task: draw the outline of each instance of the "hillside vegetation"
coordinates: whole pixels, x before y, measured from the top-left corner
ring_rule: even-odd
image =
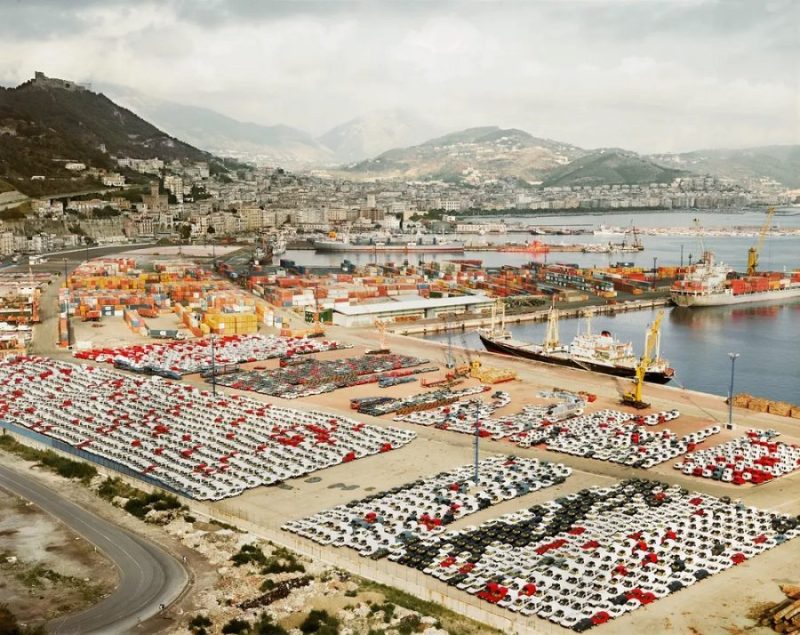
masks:
[[[586,186],[624,184],[670,183],[674,178],[689,174],[684,170],[662,167],[635,154],[617,150],[600,150],[577,159],[569,164],[550,173],[543,183],[544,186]]]
[[[344,174],[351,177],[382,177],[429,178],[445,180],[469,180],[472,175],[482,178],[517,178],[530,183],[538,182],[553,170],[584,154],[583,150],[570,145],[535,137],[524,131],[516,129],[503,129],[493,126],[467,129],[436,138],[415,146],[390,150],[372,159],[358,163],[343,170]]]
[[[125,108],[120,107],[103,95],[75,87],[66,82],[37,78],[14,88],[0,88],[0,177],[22,192],[34,194],[45,192],[80,190],[97,184],[66,170],[63,165],[68,161],[77,161],[92,167],[111,169],[115,167],[111,155],[139,158],[160,158],[166,161],[175,159],[199,161],[212,159],[211,155],[167,135]],[[36,175],[46,176],[45,181],[31,182],[30,177]]]
[[[678,154],[655,155],[649,158],[658,163],[669,167],[687,169],[694,172],[711,174],[741,182],[765,179],[772,179],[786,186],[794,188],[800,187],[800,145],[778,145],[739,149],[701,150]]]

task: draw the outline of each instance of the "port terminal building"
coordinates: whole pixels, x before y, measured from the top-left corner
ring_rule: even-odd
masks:
[[[476,313],[489,312],[495,301],[491,298],[481,295],[467,295],[463,296],[439,298],[423,298],[419,296],[403,296],[395,300],[355,305],[338,304],[334,306],[333,323],[341,326],[350,327],[373,326],[376,320],[392,322],[436,318],[445,315],[456,315],[468,312]]]

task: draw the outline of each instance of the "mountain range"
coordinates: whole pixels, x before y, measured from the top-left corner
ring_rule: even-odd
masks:
[[[376,112],[346,122],[318,137],[289,126],[243,122],[206,108],[155,99],[114,85],[102,88],[116,100],[69,82],[39,75],[15,88],[0,88],[0,178],[27,194],[42,188],[55,192],[59,180],[75,182],[74,175],[63,168],[66,160],[81,161],[96,167],[113,168],[112,154],[132,157],[215,161],[215,156],[230,156],[291,169],[322,168],[330,174],[351,179],[436,179],[472,185],[494,179],[516,179],[531,185],[562,186],[665,182],[684,174],[711,174],[743,183],[774,181],[788,187],[800,187],[800,146],[770,146],[737,150],[704,150],[675,154],[643,155],[617,148],[587,149],[545,138],[537,137],[519,129],[494,126],[476,127],[430,138],[436,127],[411,113],[400,110]],[[47,176],[47,185],[33,185],[29,178],[34,175]]]
[[[102,84],[101,89],[116,101],[139,113],[157,126],[192,144],[222,156],[231,156],[259,164],[278,165],[294,169],[311,166],[331,166],[359,161],[395,147],[419,143],[441,132],[435,126],[410,112],[398,109],[371,112],[336,126],[318,137],[297,128],[281,124],[269,125],[241,121],[207,108],[188,105],[152,97],[129,88],[111,84]]]

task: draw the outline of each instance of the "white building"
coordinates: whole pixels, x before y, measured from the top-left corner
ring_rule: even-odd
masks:
[[[118,173],[109,173],[102,176],[102,183],[107,187],[123,187],[125,184],[125,177]]]
[[[480,313],[490,311],[495,300],[486,296],[465,296],[427,299],[412,295],[408,300],[399,295],[397,300],[371,304],[355,305],[336,303],[334,307],[333,324],[341,326],[350,327],[373,326],[376,320],[393,321],[400,317],[407,319],[418,319],[435,318],[441,315],[450,314],[460,314],[467,311]]]
[[[0,234],[0,255],[7,256],[12,255],[16,249],[15,237],[13,232],[5,231]]]

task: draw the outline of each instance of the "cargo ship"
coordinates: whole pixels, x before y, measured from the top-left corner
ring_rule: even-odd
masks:
[[[640,360],[633,354],[633,345],[629,342],[620,342],[609,332],[604,330],[597,334],[591,332],[591,313],[587,313],[583,332],[579,332],[569,345],[562,345],[559,340],[558,331],[559,314],[557,308],[551,307],[549,315],[547,333],[543,344],[528,343],[515,340],[505,329],[501,318],[500,328],[495,328],[496,316],[493,317],[491,330],[479,330],[478,335],[485,348],[489,351],[546,363],[592,371],[620,377],[634,377]],[[656,352],[652,361],[645,371],[645,381],[661,384],[667,384],[674,377],[674,369]]]
[[[762,302],[778,302],[800,298],[800,270],[791,273],[781,272],[758,272],[759,256],[776,210],[772,207],[767,210],[765,221],[759,233],[757,243],[748,249],[746,275],[739,275],[733,268],[715,260],[713,252],[706,250],[702,240],[702,232],[698,220],[694,221],[698,231],[702,256],[700,261],[689,269],[671,288],[671,299],[678,307],[689,308],[694,307],[721,306]]]
[[[712,252],[706,250],[700,262],[695,265],[680,279],[675,282],[671,289],[671,299],[677,306],[687,308],[692,307],[719,306],[761,302],[772,302],[800,298],[800,271],[788,274],[780,272],[754,272],[750,275],[741,276],[728,265],[716,261]]]
[[[372,238],[366,239],[350,239],[345,237],[344,239],[325,239],[311,241],[317,252],[379,252],[384,253],[388,252],[403,253],[425,252],[446,253],[464,253],[464,248],[463,242],[439,241],[434,237],[429,243],[420,239],[408,241],[388,239],[382,240]]]

